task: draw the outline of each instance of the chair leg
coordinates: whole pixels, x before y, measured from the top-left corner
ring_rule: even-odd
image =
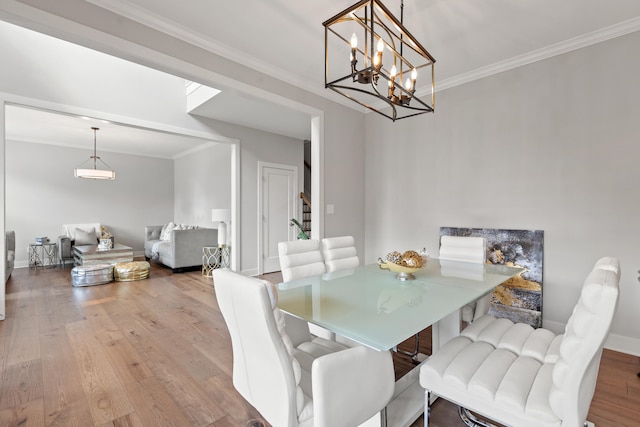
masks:
[[[425,400],[424,405],[425,407],[423,417],[423,421],[424,419],[423,425],[424,427],[428,427],[429,423],[430,411],[430,407],[431,393],[429,390],[425,390]]]
[[[467,426],[472,427],[497,427],[497,426],[487,421],[479,419],[474,415],[467,409],[461,406],[458,406],[458,410],[460,418]]]

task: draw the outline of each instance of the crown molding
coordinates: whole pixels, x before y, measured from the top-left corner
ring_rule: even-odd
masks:
[[[136,5],[130,0],[87,0],[88,2],[166,34],[257,71],[353,109],[367,113],[372,111],[363,108],[344,97],[334,96],[333,92],[313,85],[284,69],[279,68],[258,59],[238,52],[229,46],[209,38],[186,27],[179,25]],[[437,92],[549,58],[631,33],[640,30],[640,16],[580,36],[483,67],[442,80],[436,80],[435,88]]]
[[[539,49],[465,73],[436,82],[436,92],[443,90],[506,71],[540,61],[575,50],[602,42],[640,30],[640,16],[626,21],[552,45]]]
[[[136,5],[131,0],[85,0],[88,2],[122,16],[195,46],[242,65],[320,96],[328,98],[324,87],[319,88],[315,85],[310,85],[307,81],[285,69],[280,68],[259,59],[238,51],[232,47],[169,20],[162,16],[153,13]],[[348,102],[343,103],[350,107]]]

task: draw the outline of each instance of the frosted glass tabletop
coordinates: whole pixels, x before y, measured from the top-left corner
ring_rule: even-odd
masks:
[[[414,274],[417,279],[403,282],[395,278],[395,274],[386,270],[381,270],[377,264],[362,266],[354,269],[280,283],[278,287],[278,307],[287,313],[323,327],[337,334],[378,350],[388,350],[467,304],[490,292],[497,286],[525,270],[521,268],[429,259],[426,267]]]

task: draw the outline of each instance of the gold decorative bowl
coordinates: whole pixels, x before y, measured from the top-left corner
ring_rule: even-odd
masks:
[[[416,277],[412,274],[421,270],[426,266],[427,261],[425,258],[423,261],[423,265],[420,267],[407,267],[391,262],[386,262],[379,258],[378,261],[379,267],[382,269],[388,270],[396,274],[396,278],[401,281],[414,280]]]

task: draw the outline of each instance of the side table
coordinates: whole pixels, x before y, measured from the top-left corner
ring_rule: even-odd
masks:
[[[225,268],[229,267],[230,261],[230,247],[226,245],[224,246],[215,246],[203,247],[202,270],[202,277],[212,277],[213,270],[219,268]]]
[[[30,243],[28,251],[29,253],[29,268],[36,268],[41,267],[45,268],[57,266],[57,243],[53,242],[47,243]]]

